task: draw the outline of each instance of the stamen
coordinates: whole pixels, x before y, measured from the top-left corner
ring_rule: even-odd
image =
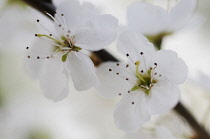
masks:
[[[64,17],[64,14],[61,14],[64,24],[65,29],[67,29],[67,26],[66,21]],[[69,31],[68,33],[70,33]]]
[[[140,62],[138,60],[136,63],[135,61],[136,69],[136,75],[141,81],[146,82],[142,76],[139,72],[139,70]]]
[[[143,56],[143,61],[146,71],[147,69],[146,61],[144,55],[144,52],[139,52],[141,53],[139,54]]]
[[[66,29],[66,23],[65,25],[57,14],[55,14],[55,18],[56,16],[59,21],[60,22],[59,27],[63,26],[65,27],[61,29],[64,30]],[[61,16],[63,17],[62,14]]]
[[[52,40],[61,44],[65,46],[66,44],[65,43],[55,39],[47,35],[43,34],[35,34],[35,36],[42,37],[46,37]]]
[[[53,45],[51,46],[55,46],[60,48],[61,50],[63,46],[57,43],[55,43],[52,41],[41,38],[39,39],[41,39],[48,42],[49,43]]]
[[[132,106],[134,103],[135,102],[132,102]]]
[[[131,78],[130,76],[129,78],[124,76],[126,74],[121,74],[117,71],[116,70],[115,75],[119,76],[120,78],[124,79],[130,83],[130,84],[135,85],[136,83],[136,79],[137,78],[133,79],[132,80],[133,74],[124,69],[124,71],[125,73],[130,74]],[[114,70],[110,69],[109,69],[110,72]],[[135,73],[134,72],[134,74],[135,74]]]
[[[52,32],[50,31],[45,27],[41,24],[39,19],[37,19],[37,24],[38,22],[40,26],[45,30],[50,33]]]
[[[59,25],[59,22],[50,14],[46,12],[45,13],[55,22],[57,22],[55,23]],[[56,13],[55,12],[55,14],[56,14]]]
[[[45,12],[58,26],[63,25],[62,21],[60,19],[57,15],[57,13],[53,14],[59,19],[57,20],[50,14],[46,12]],[[62,28],[63,30],[65,29],[63,28]],[[58,22],[58,20],[59,20],[59,21]],[[64,24],[64,26],[65,26],[65,25]]]

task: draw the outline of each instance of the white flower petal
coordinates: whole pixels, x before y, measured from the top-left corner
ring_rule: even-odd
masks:
[[[155,35],[161,32],[165,32],[168,26],[168,19],[169,17],[166,11],[159,7],[152,5],[144,3],[136,3],[132,5],[129,7],[127,15],[128,17],[128,26],[134,31],[140,32],[147,35]]]
[[[172,31],[175,31],[179,29],[184,27],[185,25],[189,23],[189,22],[192,18],[194,16],[196,5],[196,0],[181,0],[170,12],[170,27]]]
[[[125,79],[127,78],[132,79],[136,79],[135,75],[134,73],[128,74],[128,72],[129,72],[125,64],[121,63],[119,63],[118,62],[119,66],[115,65],[118,64],[114,62],[106,62],[108,63],[104,63],[97,68],[97,75],[100,81],[100,83],[97,87],[98,92],[103,96],[108,97],[114,97],[123,95],[127,93],[134,86],[130,82]],[[111,70],[111,71],[108,70],[112,69]],[[119,75],[116,74],[119,73]]]
[[[37,39],[36,39],[31,47],[29,46],[26,51],[27,51],[25,61],[24,67],[26,72],[30,76],[35,79],[39,78],[43,70],[43,62],[46,60],[47,56],[50,56],[50,54],[52,51],[54,47],[49,43],[46,41],[39,38]],[[38,56],[41,59],[37,59]]]
[[[148,99],[151,111],[152,114],[159,114],[164,113],[168,111],[173,108],[177,104],[180,97],[180,91],[177,85],[171,84],[169,82],[165,81],[165,82],[160,81],[154,85],[151,90],[150,95],[149,97],[148,95]]]
[[[157,75],[161,74],[164,79],[164,80],[168,80],[176,84],[182,84],[185,80],[187,76],[188,70],[186,65],[182,59],[177,57],[177,54],[175,52],[168,50],[159,50],[154,57],[153,63],[157,63],[157,69],[156,67],[155,72],[157,72]]]
[[[81,52],[71,52],[68,54],[68,58],[66,62],[68,62],[68,67],[70,71],[70,75],[71,75],[74,86],[78,91],[82,91],[90,88],[98,83],[98,79],[96,75],[94,65],[92,61],[91,61],[89,57]]]
[[[74,33],[77,29],[78,28],[85,25],[87,21],[89,21],[92,16],[96,15],[97,11],[92,4],[84,2],[83,4],[80,4],[78,0],[71,0],[64,2],[59,5],[56,12],[57,12],[58,16],[58,17],[55,17],[57,20],[63,20],[63,24],[64,23],[63,16],[62,18],[61,14],[64,14],[64,16],[66,24],[69,28],[68,29],[72,32],[70,33]],[[57,18],[59,17],[59,19]]]
[[[62,62],[56,62],[52,59],[53,60],[47,60],[43,63],[45,67],[42,75],[40,79],[40,85],[43,92],[46,97],[51,99],[56,102],[61,100],[68,96],[69,91],[68,86],[68,81],[66,76],[63,72],[64,68],[64,66]]]
[[[144,123],[149,120],[151,115],[150,116],[149,108],[148,106],[143,92],[134,92],[125,96],[124,96],[117,106],[114,113],[114,119],[117,126],[119,128],[125,131],[126,132],[130,132],[135,131]],[[131,103],[135,102],[134,103],[134,104]]]
[[[144,70],[148,70],[150,68],[149,65],[151,62],[151,56],[155,53],[153,45],[150,43],[149,42],[146,37],[145,37],[141,34],[133,32],[124,32],[119,36],[118,43],[118,50],[126,56],[128,53],[132,63],[133,62],[139,61],[142,63],[140,63],[141,65]],[[139,54],[142,52],[143,52],[143,55]]]
[[[99,15],[92,18],[90,20],[86,25],[86,26],[78,30],[78,31],[75,35],[76,44],[75,45],[80,47],[84,49],[91,50],[99,50],[103,48],[114,40],[116,36],[116,28],[118,24],[118,20],[114,17],[110,15],[106,14],[108,15]]]

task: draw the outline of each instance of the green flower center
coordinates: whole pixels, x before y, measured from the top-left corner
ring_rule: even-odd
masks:
[[[154,79],[152,75],[154,74],[152,73],[154,69],[152,68],[151,68],[146,72],[141,71],[139,70],[140,64],[140,63],[138,60],[136,63],[135,61],[136,69],[135,73],[137,78],[136,86],[135,84],[131,90],[132,91],[138,90],[142,90],[145,94],[149,95],[150,93],[150,91],[154,84],[158,82],[155,80]]]
[[[74,45],[75,43],[75,38],[76,37],[67,35],[67,37],[61,36],[61,40],[56,39],[52,37],[52,34],[48,35],[50,36],[43,34],[37,34],[34,36],[41,37],[45,37],[52,40],[57,44],[53,45],[55,46],[55,48],[54,52],[60,52],[64,53],[61,60],[63,61],[61,62],[65,62],[67,58],[69,52],[74,51],[78,52],[79,51],[83,48],[78,47]]]

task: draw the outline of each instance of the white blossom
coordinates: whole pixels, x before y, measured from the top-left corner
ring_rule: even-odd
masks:
[[[140,126],[150,119],[152,114],[159,114],[164,113],[168,111],[174,107],[177,103],[181,94],[177,85],[181,84],[184,82],[187,75],[187,68],[184,62],[181,58],[178,58],[176,53],[172,51],[168,50],[162,50],[155,52],[153,45],[142,35],[134,32],[123,32],[120,36],[118,42],[118,50],[123,54],[129,59],[127,64],[121,63],[106,63],[101,65],[98,69],[97,74],[101,82],[98,88],[99,91],[102,95],[107,97],[122,96],[121,100],[117,106],[114,113],[114,119],[117,126],[121,129],[125,131],[133,131],[137,130]]]
[[[163,9],[163,8],[153,5],[141,2],[136,3],[130,6],[128,9],[127,15],[128,19],[128,25],[132,30],[140,32],[144,34],[145,35],[155,36],[156,35],[166,35],[177,31],[193,23],[197,17],[195,16],[196,0],[181,0],[176,6],[168,11]]]
[[[46,97],[53,99],[54,101],[58,101],[64,99],[68,94],[68,83],[69,79],[72,79],[74,86],[78,91],[82,91],[88,89],[93,86],[97,84],[98,81],[93,64],[89,57],[84,52],[84,50],[93,50],[91,51],[99,50],[103,48],[114,40],[116,35],[116,29],[118,22],[116,18],[110,15],[106,14],[102,15],[98,13],[97,9],[93,8],[95,7],[89,3],[80,4],[79,1],[73,0],[69,0],[71,1],[65,2],[58,6],[54,17],[48,13],[46,14],[54,20],[54,25],[50,29],[50,25],[44,26],[42,21],[38,19],[37,22],[47,30],[44,31],[49,31],[45,34],[35,34],[37,39],[32,46],[26,48],[28,52],[26,57],[28,58],[26,64],[26,70],[31,76],[35,78],[40,79],[40,85]]]

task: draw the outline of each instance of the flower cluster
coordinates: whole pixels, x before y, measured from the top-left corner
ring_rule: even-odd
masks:
[[[95,86],[102,96],[110,97],[121,96],[122,98],[115,110],[114,115],[114,119],[117,127],[127,132],[136,130],[147,121],[151,119],[151,115],[164,113],[174,107],[177,103],[180,96],[180,92],[178,86],[184,82],[187,75],[187,67],[181,58],[179,58],[175,52],[168,50],[155,51],[153,44],[149,42],[147,38],[140,34],[139,31],[148,34],[169,33],[179,28],[185,24],[194,9],[195,4],[195,0],[183,0],[173,9],[168,13],[157,7],[151,6],[147,4],[136,4],[129,9],[129,27],[134,28],[140,27],[137,29],[123,32],[119,35],[118,42],[118,50],[129,60],[125,63],[121,62],[115,63],[108,62],[103,64],[95,71],[94,64],[86,53],[87,51],[96,51],[102,49],[109,44],[115,39],[118,21],[116,18],[108,14],[101,15],[90,3],[85,3],[81,4],[75,0],[71,0],[58,6],[57,10],[54,16],[46,13],[49,17],[53,19],[53,28],[47,28],[42,25],[42,21],[38,18],[37,22],[46,29],[47,33],[43,33],[35,34],[36,40],[32,46],[26,47],[27,51],[26,71],[33,77],[40,80],[40,85],[46,97],[50,98],[55,101],[63,100],[68,95],[69,89],[69,80],[71,79],[75,88],[79,91],[83,91]],[[186,3],[190,4],[184,15],[179,13],[183,11],[183,7]],[[153,14],[149,15],[150,9]],[[161,18],[161,20],[156,19]]]

